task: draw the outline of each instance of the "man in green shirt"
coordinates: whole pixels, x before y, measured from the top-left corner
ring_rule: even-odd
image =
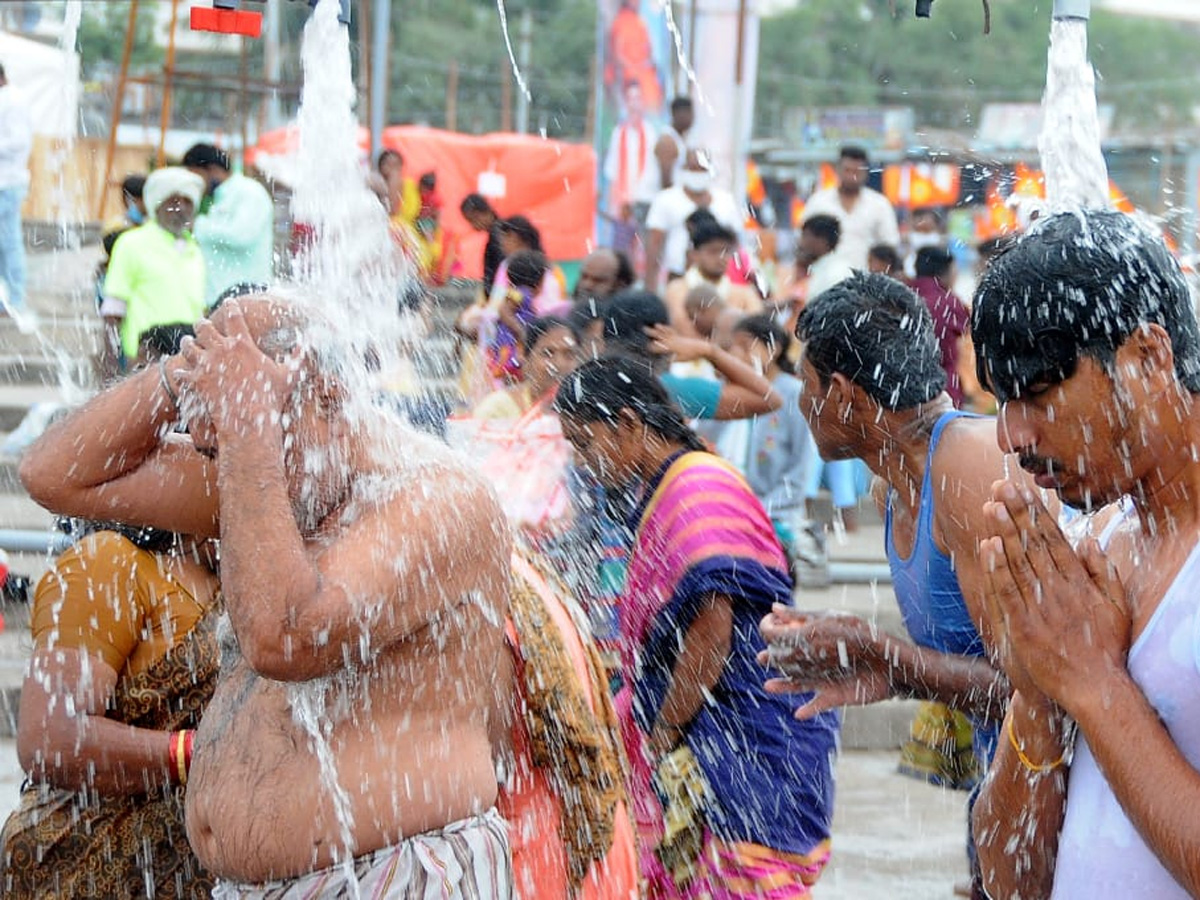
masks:
[[[206,269],[200,247],[190,232],[197,207],[204,194],[204,179],[181,167],[167,167],[154,171],[147,179],[142,193],[152,220],[121,235],[115,243],[105,277],[101,311],[106,326],[101,359],[102,375],[108,379],[137,360],[141,335],[152,326],[177,323],[193,324],[205,314]]]
[[[268,284],[272,281],[274,239],[274,206],[270,194],[258,181],[231,170],[228,154],[214,145],[201,143],[193,146],[184,155],[182,164],[205,180],[211,202],[196,219],[194,232],[202,250],[208,269],[206,304],[210,308],[227,288],[239,283]]]

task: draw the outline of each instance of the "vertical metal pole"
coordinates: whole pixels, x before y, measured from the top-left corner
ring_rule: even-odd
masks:
[[[527,5],[522,12],[519,30],[518,63],[523,74],[528,79],[531,51],[533,23],[531,10]],[[529,132],[529,98],[526,90],[519,90],[517,98],[516,125],[516,131],[523,134]]]
[[[511,132],[513,128],[512,109],[512,73],[507,56],[502,56],[500,61],[501,75],[501,89],[500,132]]]
[[[370,47],[371,40],[370,27],[370,0],[360,0],[357,14],[358,26],[359,76],[361,91],[359,110],[364,113],[369,127],[372,104],[372,71]]]
[[[1181,227],[1181,238],[1182,248],[1185,254],[1194,254],[1197,250],[1198,226],[1200,226],[1200,151],[1193,150],[1188,155],[1185,167],[1185,213]]]
[[[106,146],[105,161],[103,176],[98,186],[98,195],[96,199],[96,220],[103,221],[105,212],[109,183],[112,173],[117,135],[123,108],[127,76],[133,45],[139,4],[139,0],[131,1],[125,39],[110,122],[110,132]]]
[[[264,73],[265,80],[272,85],[270,91],[266,96],[266,127],[270,129],[279,128],[283,124],[278,84],[281,76],[280,41],[281,19],[280,6],[279,2],[267,2],[265,12]]]
[[[389,87],[389,61],[391,10],[391,0],[374,0],[372,8],[373,16],[371,57],[372,75],[371,79],[372,85],[370,126],[372,159],[376,159],[382,147],[382,138],[385,125]]]
[[[247,88],[248,76],[248,55],[247,38],[243,35],[240,39],[239,79],[239,94],[237,100],[237,111],[240,124],[241,156],[241,169],[245,171],[249,139],[249,96]]]
[[[164,79],[160,126],[160,137],[156,155],[156,164],[159,168],[165,165],[165,150],[166,134],[170,124],[172,80],[174,69],[179,0],[171,0],[171,10],[168,45],[164,67]]]

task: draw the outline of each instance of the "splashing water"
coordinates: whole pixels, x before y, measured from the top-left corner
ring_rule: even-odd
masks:
[[[532,95],[515,56],[509,31],[507,11],[505,0],[497,0],[497,8],[507,52],[512,69],[519,88],[528,102],[532,100]]]
[[[1099,120],[1095,94],[1095,73],[1087,58],[1087,20],[1075,18],[1055,19],[1052,24],[1046,87],[1043,99],[1044,119],[1038,145],[1045,177],[1047,213],[1084,209],[1102,209],[1110,206],[1108,173],[1101,149]]]

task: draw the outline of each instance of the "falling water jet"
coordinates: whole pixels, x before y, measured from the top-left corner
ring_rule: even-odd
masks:
[[[1107,208],[1110,204],[1108,175],[1100,144],[1100,130],[1095,91],[1095,73],[1087,59],[1087,26],[1090,9],[1090,0],[1055,0],[1043,108],[1043,127],[1038,143],[1045,179],[1047,212]]]

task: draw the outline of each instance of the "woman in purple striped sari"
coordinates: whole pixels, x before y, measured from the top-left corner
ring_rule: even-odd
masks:
[[[616,700],[632,770],[630,787],[642,840],[642,872],[649,898],[792,900],[807,898],[828,857],[833,797],[832,765],[839,721],[835,713],[800,722],[793,719],[794,699],[766,693],[757,654],[765,648],[757,624],[775,603],[790,603],[792,587],[787,561],[767,514],[737,471],[704,448],[643,362],[608,356],[589,363],[564,380],[555,402],[565,434],[582,462],[607,488],[641,491],[641,502],[629,524],[634,535],[627,589],[620,607],[624,688]]]

